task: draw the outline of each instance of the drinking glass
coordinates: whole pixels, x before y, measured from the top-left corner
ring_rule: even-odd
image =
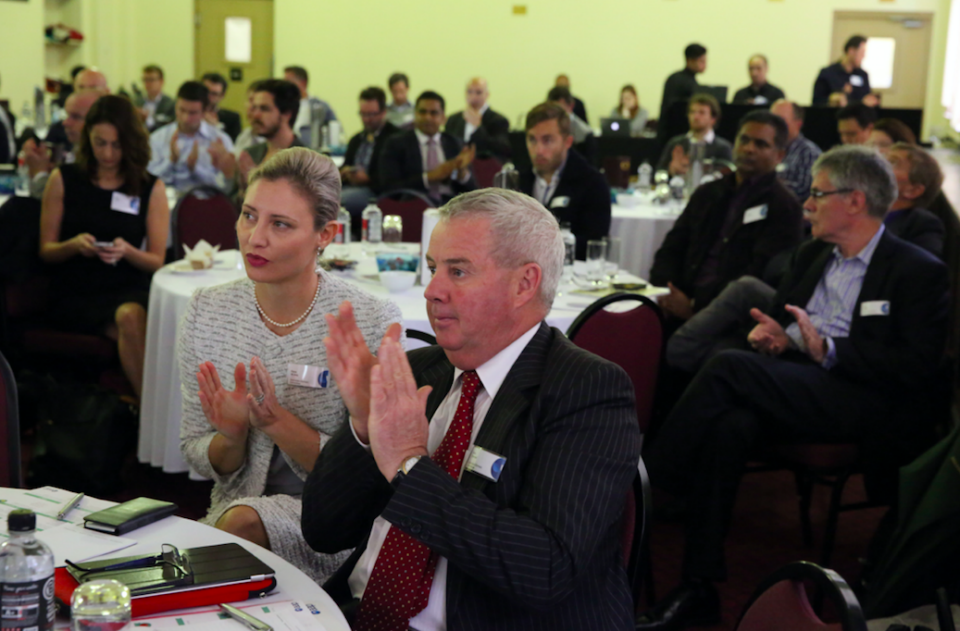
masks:
[[[115,580],[109,579],[99,579],[79,584],[73,593],[71,600],[71,623],[72,631],[119,631],[129,625],[131,620],[131,597],[129,587]]]
[[[587,243],[586,258],[586,275],[588,280],[593,284],[598,286],[602,284],[605,272],[604,269],[606,257],[607,242],[603,240],[589,240]]]
[[[606,262],[604,267],[607,279],[611,282],[616,280],[620,268],[621,256],[621,242],[620,238],[614,237],[608,237],[606,240],[607,245],[606,252]]]
[[[382,241],[385,243],[400,243],[402,240],[402,218],[398,215],[386,215],[383,219],[383,228]]]

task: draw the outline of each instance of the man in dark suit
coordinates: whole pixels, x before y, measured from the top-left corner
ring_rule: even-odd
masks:
[[[460,193],[474,189],[475,185],[470,168],[477,151],[473,145],[463,146],[461,142],[451,134],[439,131],[445,120],[445,102],[442,96],[432,91],[424,91],[415,102],[414,129],[395,134],[386,142],[380,159],[379,170],[383,190],[408,189],[420,191],[439,204]]]
[[[744,275],[761,276],[769,261],[776,255],[799,244],[802,237],[802,210],[796,198],[777,178],[776,167],[783,158],[787,139],[787,128],[783,119],[765,110],[757,110],[747,114],[741,121],[734,152],[737,171],[697,189],[655,256],[649,279],[654,285],[670,287],[670,294],[660,298],[661,307],[677,326],[708,305],[728,283]]]
[[[466,90],[467,109],[449,116],[444,129],[465,144],[474,144],[480,158],[493,157],[504,163],[509,160],[511,152],[509,137],[509,122],[507,118],[491,109],[488,102],[489,94],[486,80],[477,76],[468,83]]]
[[[822,69],[819,73],[813,89],[812,106],[827,106],[835,95],[843,105],[861,102],[870,107],[875,107],[880,103],[877,95],[872,93],[868,74],[861,66],[866,54],[867,38],[860,35],[854,35],[847,40],[844,46],[844,53],[839,61]]]
[[[707,65],[707,49],[700,44],[692,43],[684,49],[685,67],[669,76],[665,82],[664,86],[658,123],[658,139],[663,143],[668,139],[667,122],[667,115],[674,102],[688,100],[693,96],[698,86],[696,75],[705,72]]]
[[[391,325],[374,361],[353,321],[349,302],[341,306],[339,319],[329,315],[328,361],[351,418],[324,447],[304,487],[302,522],[306,541],[317,550],[356,550],[324,587],[342,605],[358,600],[353,630],[569,630],[625,631],[633,628],[633,610],[618,541],[624,496],[637,470],[640,440],[630,379],[619,367],[579,349],[543,322],[554,298],[563,263],[563,243],[555,219],[536,201],[517,192],[491,188],[462,195],[445,206],[429,243],[426,261],[436,271],[425,293],[428,315],[439,344],[404,355],[398,342],[400,325]]]
[[[732,147],[727,140],[716,135],[715,128],[721,114],[720,105],[712,95],[700,93],[691,97],[687,106],[689,129],[687,133],[675,136],[668,141],[662,151],[656,169],[668,171],[670,176],[687,174],[690,166],[692,147],[698,144],[703,150],[703,159],[732,160]]]
[[[586,123],[588,123],[587,115],[583,101],[571,94],[573,105],[572,113]],[[565,74],[559,74],[555,80],[555,87],[561,87],[570,90],[570,82],[569,77]]]
[[[915,404],[937,368],[945,343],[948,288],[947,267],[927,252],[892,235],[883,226],[883,219],[896,194],[896,182],[890,165],[876,152],[860,147],[839,147],[823,155],[815,165],[811,195],[804,205],[816,239],[799,248],[767,315],[756,308],[750,312],[756,324],[746,340],[754,350],[724,350],[706,363],[672,411],[649,455],[650,478],[655,486],[688,499],[683,584],[641,620],[638,629],[668,629],[696,623],[712,623],[719,618],[719,603],[713,582],[726,579],[723,545],[743,467],[759,442],[887,442],[895,446],[917,431],[917,423],[902,424],[891,410]]]
[[[751,57],[748,62],[748,70],[751,80],[751,84],[737,91],[732,101],[735,104],[769,105],[786,97],[784,93],[779,87],[767,82],[768,66],[768,61],[765,55],[757,54]]]
[[[610,189],[602,175],[595,169],[577,151],[571,151],[574,139],[571,129],[571,120],[566,110],[557,103],[544,103],[533,108],[526,116],[527,147],[533,169],[520,172],[520,190],[538,200],[556,216],[559,223],[569,223],[576,240],[576,258],[585,259],[587,241],[607,237],[611,221]]]
[[[15,127],[16,118],[4,105],[0,104],[0,164],[8,164],[15,163],[17,158],[17,153]]]
[[[927,209],[940,194],[943,178],[942,172],[936,159],[919,146],[902,143],[897,143],[891,146],[886,156],[892,166],[897,182],[897,196],[884,220],[886,228],[902,239],[926,250],[944,261],[945,228],[942,220]]]
[[[205,73],[201,80],[208,90],[209,102],[209,107],[205,114],[207,122],[222,130],[230,137],[231,141],[235,142],[241,131],[242,126],[239,113],[219,106],[225,96],[228,86],[226,78],[217,72]]]
[[[164,83],[164,73],[162,68],[157,65],[152,64],[144,67],[142,77],[145,93],[137,93],[133,103],[139,108],[147,129],[151,132],[175,120],[175,100],[162,92]]]
[[[343,185],[341,193],[341,203],[351,214],[355,225],[359,225],[360,216],[370,197],[382,191],[382,187],[379,174],[379,163],[383,148],[388,138],[400,130],[387,121],[386,94],[380,87],[368,87],[359,94],[359,110],[363,125],[363,130],[352,137],[348,143],[344,164],[340,169]]]

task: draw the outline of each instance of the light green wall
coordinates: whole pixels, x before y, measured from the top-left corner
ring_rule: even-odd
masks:
[[[350,132],[360,128],[355,106],[358,92],[368,84],[385,85],[388,74],[400,69],[410,75],[414,94],[431,87],[448,98],[448,113],[462,108],[464,84],[470,75],[481,74],[489,79],[492,106],[515,123],[519,115],[543,99],[556,74],[564,71],[571,77],[573,92],[584,100],[593,123],[611,110],[624,83],[635,83],[643,105],[656,116],[666,75],[683,66],[682,49],[690,41],[699,41],[709,48],[709,67],[700,82],[739,88],[748,83],[746,64],[751,53],[765,52],[770,59],[770,80],[800,102],[808,102],[818,69],[829,62],[834,10],[933,12],[937,25],[944,21],[939,11],[948,0],[777,0],[527,0],[527,16],[512,16],[511,7],[525,0],[324,0],[275,0],[276,68],[299,62],[311,72],[311,91],[330,101]],[[943,44],[933,55],[943,56]]]
[[[19,115],[24,101],[30,97],[34,86],[42,85],[45,50],[43,40],[43,0],[28,0],[28,2],[0,2],[0,98],[9,99],[11,108],[15,115]]]

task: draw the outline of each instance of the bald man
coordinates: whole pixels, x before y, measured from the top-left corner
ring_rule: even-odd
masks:
[[[31,197],[41,199],[50,173],[61,164],[72,164],[75,158],[73,149],[79,141],[82,134],[86,115],[93,104],[102,94],[98,89],[85,89],[87,90],[71,93],[65,104],[66,117],[61,122],[66,142],[62,143],[52,142],[48,133],[47,143],[39,143],[32,139],[26,140],[23,146],[24,157],[31,176],[30,191]]]
[[[76,75],[73,82],[74,92],[94,91],[100,94],[109,94],[110,92],[105,74],[95,69],[89,68],[83,70]]]
[[[748,70],[751,81],[750,85],[737,91],[732,102],[736,104],[768,105],[785,97],[784,92],[778,87],[771,84],[767,81],[768,67],[768,60],[764,55],[758,54],[751,57],[748,61]]]
[[[493,157],[503,162],[510,160],[509,123],[508,119],[490,108],[488,102],[489,92],[486,80],[480,77],[473,77],[466,86],[466,109],[449,116],[444,130],[454,136],[464,144],[475,144],[478,158]]]

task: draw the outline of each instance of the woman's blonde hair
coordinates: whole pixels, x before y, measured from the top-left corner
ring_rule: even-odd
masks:
[[[271,182],[284,180],[291,184],[308,202],[314,214],[315,229],[320,230],[331,221],[336,221],[340,206],[341,182],[339,171],[331,159],[307,148],[298,147],[282,150],[251,172],[248,178],[248,188],[261,179]]]

